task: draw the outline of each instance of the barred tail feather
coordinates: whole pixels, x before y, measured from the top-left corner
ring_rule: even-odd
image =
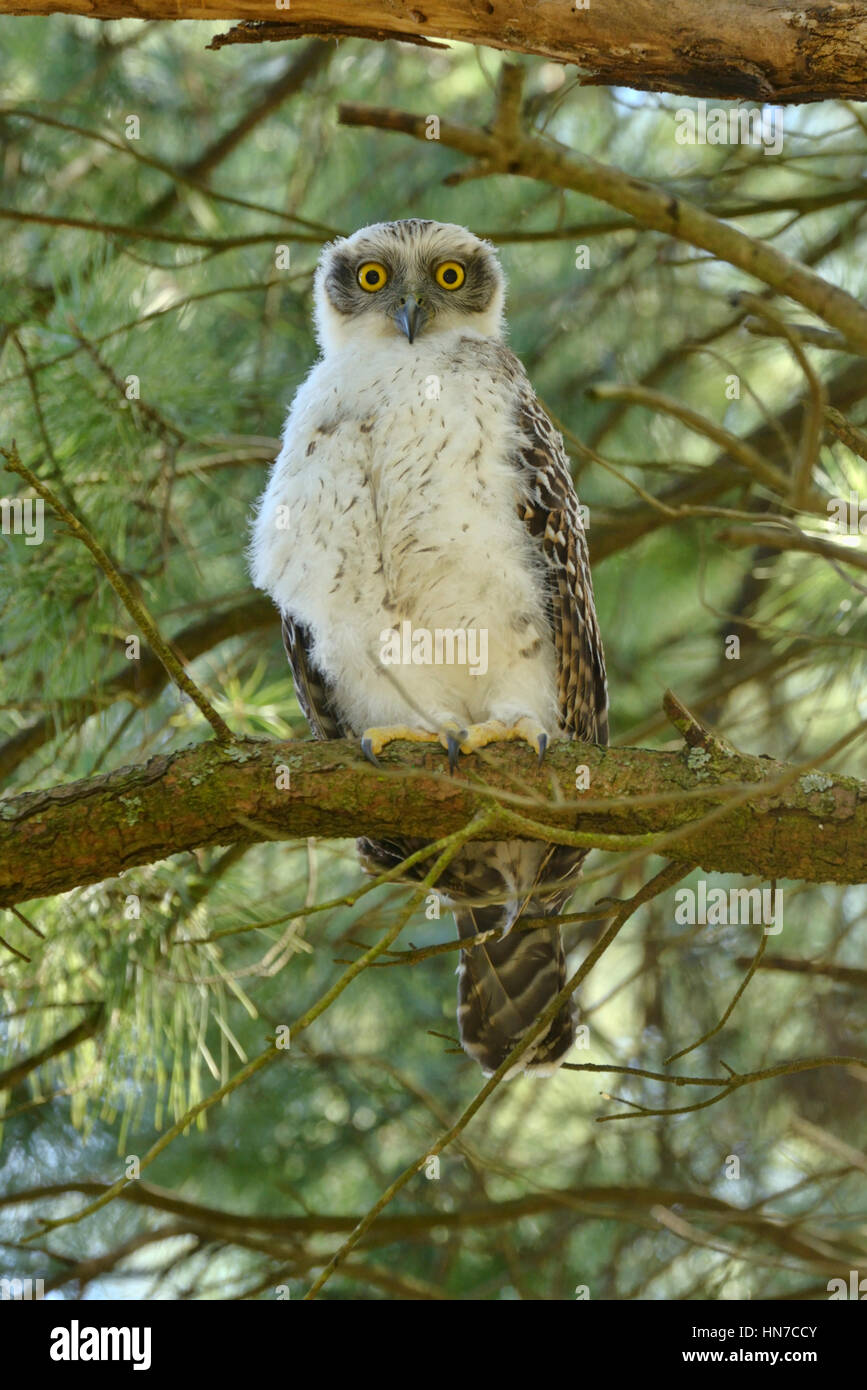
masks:
[[[455,910],[455,919],[462,939],[490,929],[508,932],[461,953],[458,969],[458,1019],[462,1048],[479,1063],[487,1076],[493,1073],[561,990],[566,980],[565,959],[559,927],[522,931],[514,928],[518,905],[507,903]],[[574,1040],[572,1008],[568,1002],[514,1070],[543,1076],[557,1069]]]

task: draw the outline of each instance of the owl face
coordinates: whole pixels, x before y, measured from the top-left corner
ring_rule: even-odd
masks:
[[[460,226],[416,219],[370,225],[325,247],[318,265],[315,284],[316,323],[320,343],[324,353],[349,344],[361,345],[375,339],[400,345],[409,352],[417,340],[457,329],[500,338],[505,282],[494,248]]]

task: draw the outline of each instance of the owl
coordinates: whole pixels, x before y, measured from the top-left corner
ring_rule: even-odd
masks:
[[[449,767],[502,740],[526,741],[541,759],[551,737],[607,743],[607,684],[582,522],[562,439],[540,406],[521,364],[504,342],[504,276],[493,246],[457,225],[410,219],[367,226],[324,247],[314,281],[315,324],[321,355],[293,399],[279,453],[254,519],[250,555],[252,582],[270,595],[278,609],[298,701],[316,739],[354,737],[371,762],[394,739],[440,744]],[[462,1047],[490,1076],[565,984],[565,957],[558,925],[521,930],[521,917],[556,917],[574,890],[584,854],[569,848],[519,840],[468,842],[437,884],[464,940],[491,931],[486,941],[461,950],[458,971],[458,1022]],[[525,1054],[518,1068],[540,1076],[557,1070],[573,1040],[573,1010],[567,1004]],[[394,868],[424,841],[360,839],[361,862],[371,872]]]

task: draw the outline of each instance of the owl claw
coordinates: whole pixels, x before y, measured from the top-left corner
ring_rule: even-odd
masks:
[[[361,740],[361,749],[364,756],[374,767],[381,767],[379,760],[373,752],[372,742],[370,737],[366,735]]]
[[[460,725],[456,720],[449,720],[441,727],[438,737],[439,743],[447,750],[450,775],[453,775],[458,762],[459,755],[462,746],[467,737],[467,730]]]
[[[472,725],[464,734],[461,744],[461,752],[467,754],[477,751],[493,743],[516,740],[529,744],[537,754],[539,767],[541,766],[549,743],[549,736],[542,726],[533,718],[526,716],[519,719],[511,726],[499,720],[491,719],[484,723]]]
[[[459,758],[461,739],[455,734],[449,731],[446,736],[448,759],[450,775],[453,775]]]

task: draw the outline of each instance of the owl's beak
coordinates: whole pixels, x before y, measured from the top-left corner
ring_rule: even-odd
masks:
[[[411,344],[421,331],[427,316],[426,312],[413,295],[409,295],[394,315],[396,324]]]

